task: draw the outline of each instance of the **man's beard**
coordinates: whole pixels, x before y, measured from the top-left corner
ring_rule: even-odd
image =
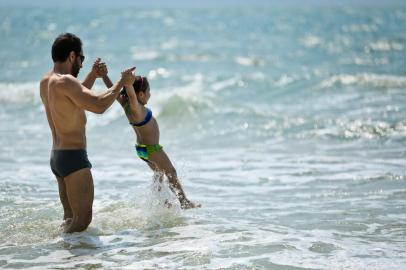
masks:
[[[78,75],[80,70],[80,64],[79,66],[78,61],[75,61],[72,66],[71,73],[71,75],[75,77],[76,79]]]

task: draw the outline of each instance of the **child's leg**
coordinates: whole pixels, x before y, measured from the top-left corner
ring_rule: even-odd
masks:
[[[164,177],[164,173],[160,172],[156,170],[155,171],[155,166],[150,163],[152,162],[148,162],[149,167],[154,171],[154,175],[153,178],[154,180],[154,184],[158,184],[157,187],[157,191],[161,191],[161,185],[160,185],[163,181]],[[158,181],[159,183],[159,184],[157,183]]]
[[[189,208],[198,207],[201,205],[196,205],[189,201],[186,196],[178,179],[176,170],[172,164],[169,158],[163,150],[159,150],[159,151],[152,153],[149,158],[149,166],[155,171],[159,172],[163,172],[167,177],[169,182],[169,186],[172,191],[176,195],[179,200],[181,204],[182,208]]]
[[[187,197],[186,196],[177,177],[177,174],[175,169],[165,152],[161,150],[151,154],[149,158],[149,165],[153,170],[162,175],[162,173],[166,175],[168,179],[170,188],[175,194],[179,199],[180,201]],[[159,178],[160,182],[162,181],[162,178]]]
[[[154,165],[150,162],[148,162],[149,167],[154,171],[154,175],[153,177],[154,181],[154,185],[156,189],[157,192],[160,192],[162,187],[161,186],[162,183],[164,179],[164,173],[156,170],[156,166]],[[173,206],[172,205],[168,200],[165,200],[165,206],[169,208]]]

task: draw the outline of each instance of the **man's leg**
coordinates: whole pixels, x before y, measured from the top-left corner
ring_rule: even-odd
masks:
[[[63,178],[61,177],[55,177],[57,178],[59,193],[60,200],[62,204],[64,212],[64,214],[63,219],[65,220],[69,218],[71,219],[73,217],[72,210],[69,203],[66,191],[66,186]]]
[[[65,232],[69,233],[74,232],[78,232],[82,231],[86,229],[90,223],[92,219],[92,208],[94,196],[94,190],[93,181],[91,173],[90,168],[85,168],[74,172],[64,178],[66,186],[66,191],[70,207],[71,207],[73,216],[72,221],[66,228]]]

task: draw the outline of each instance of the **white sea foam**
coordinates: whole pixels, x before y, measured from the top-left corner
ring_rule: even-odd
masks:
[[[400,51],[404,49],[404,47],[401,43],[393,41],[385,40],[379,40],[375,42],[371,42],[368,46],[370,48],[375,51],[388,51],[393,50]]]
[[[290,84],[295,81],[295,78],[292,76],[286,75],[288,74],[284,74],[280,76],[280,78],[274,81],[274,84],[279,87],[283,87]]]
[[[149,71],[148,76],[148,78],[152,80],[152,79],[156,79],[158,77],[166,78],[170,77],[170,70],[169,72],[166,68],[160,67]]]
[[[26,83],[0,83],[0,103],[31,103],[36,104],[41,102],[40,95],[39,86],[39,82],[28,82]]]
[[[374,87],[379,88],[402,88],[406,87],[406,77],[404,76],[390,75],[386,75],[366,73],[357,74],[353,75],[349,74],[343,74],[331,76],[330,78],[323,80],[320,84],[320,88],[329,88],[338,85],[361,85]]]
[[[312,130],[304,130],[296,135],[303,138],[308,137],[330,137],[350,139],[354,139],[361,138],[365,139],[384,138],[391,138],[402,137],[406,135],[406,127],[405,123],[401,122],[392,125],[386,122],[381,121],[361,120],[354,120],[342,119],[338,118],[333,121],[334,125],[326,123],[320,123],[313,125],[316,127]]]
[[[172,39],[167,40],[160,45],[161,49],[166,50],[174,49],[178,47],[180,45],[180,41],[179,40],[175,38],[170,38]]]
[[[257,66],[264,65],[265,61],[256,57],[245,57],[239,56],[235,58],[235,62],[241,65],[246,66]]]
[[[319,46],[324,44],[324,42],[322,38],[315,35],[310,34],[300,39],[300,42],[305,46],[311,48]]]
[[[183,61],[188,62],[207,62],[213,59],[213,55],[204,53],[181,53],[183,54],[175,53],[170,53],[166,55],[166,57],[167,59],[173,62]]]
[[[203,87],[202,76],[197,75],[192,77],[192,81],[184,85],[178,86],[173,86],[169,88],[164,88],[157,91],[152,92],[152,96],[149,103],[154,110],[154,114],[158,116],[164,111],[166,116],[170,116],[177,112],[184,114],[186,111],[190,113],[195,114],[197,109],[201,108],[210,107],[212,106],[212,99],[213,95],[206,91],[203,91],[204,85]]]
[[[374,32],[378,30],[378,28],[376,25],[372,24],[353,24],[349,25],[346,25],[342,26],[342,29],[346,32]]]
[[[234,86],[238,84],[239,80],[236,78],[231,78],[223,81],[219,81],[212,84],[211,87],[214,91],[218,91]]]
[[[150,50],[143,48],[134,47],[131,49],[132,53],[132,59],[136,61],[151,60],[157,59],[160,55],[158,51],[152,50]]]
[[[92,223],[92,226],[97,234],[113,234],[121,231],[132,230],[146,230],[174,226],[182,222],[182,217],[179,203],[169,189],[167,182],[159,183],[151,181],[152,185],[144,191],[139,190],[135,201],[130,202],[126,201],[105,203],[101,206],[98,206],[95,212],[95,217]]]

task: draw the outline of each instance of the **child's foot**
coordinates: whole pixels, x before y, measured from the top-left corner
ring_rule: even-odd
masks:
[[[199,208],[201,207],[201,204],[197,204],[196,202],[196,204],[188,200],[184,200],[186,201],[181,202],[181,208],[184,209]]]

